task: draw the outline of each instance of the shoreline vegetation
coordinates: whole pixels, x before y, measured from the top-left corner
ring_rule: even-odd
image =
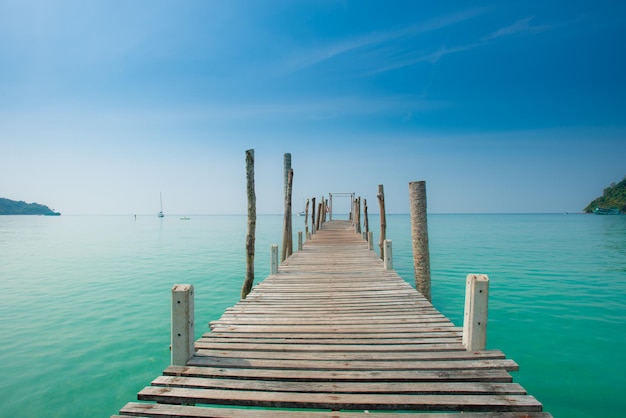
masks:
[[[37,203],[27,203],[23,201],[15,201],[4,198],[0,198],[0,215],[33,215],[56,216],[60,216],[61,212],[56,212],[48,207],[48,206]]]
[[[596,208],[600,208],[602,210],[613,210],[617,209],[621,213],[626,213],[626,176],[618,183],[613,183],[608,187],[603,190],[603,194],[589,203],[583,210],[585,213],[592,213]]]

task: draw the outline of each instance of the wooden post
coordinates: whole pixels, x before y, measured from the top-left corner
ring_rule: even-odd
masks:
[[[286,197],[287,193],[288,185],[288,180],[289,172],[292,168],[291,163],[291,154],[289,153],[285,153],[284,156],[284,168],[283,172],[284,176],[284,194]]]
[[[303,243],[303,233],[302,231],[298,231],[298,251],[302,251]]]
[[[281,255],[281,261],[285,261],[287,257],[293,253],[292,232],[292,208],[291,201],[292,191],[293,173],[293,169],[290,169],[288,175],[287,194],[285,195],[285,199],[283,231],[283,243]]]
[[[329,193],[329,220],[332,221],[333,219],[333,200],[332,193]]]
[[[486,334],[488,311],[488,297],[489,279],[487,275],[481,274],[468,274],[466,281],[466,294],[464,314],[464,320],[462,342],[468,351],[478,351],[485,350],[486,346]]]
[[[270,274],[277,274],[278,272],[278,245],[276,244],[272,244],[271,246],[270,267]]]
[[[367,239],[369,240],[369,227],[368,214],[367,199],[364,199],[364,207],[363,211],[364,217],[364,230],[366,238]]]
[[[315,216],[316,214],[316,198],[314,197],[313,196],[311,200],[312,204],[312,208],[311,225],[311,230],[312,234],[315,234],[316,230]]]
[[[316,230],[319,230],[321,225],[321,213],[323,209],[323,203],[319,202],[321,203],[318,203],[318,211],[316,223]],[[322,200],[323,202],[323,199]]]
[[[351,207],[349,215],[349,220],[352,221],[352,225],[354,225],[353,212],[354,214],[354,200],[351,196]]]
[[[193,286],[188,284],[175,284],[172,289],[171,326],[171,365],[180,366],[185,366],[187,362],[195,353],[194,342],[194,303]]]
[[[413,258],[415,282],[417,290],[428,300],[432,302],[431,293],[431,282],[427,217],[427,206],[425,181],[409,182],[410,211],[411,217],[411,227]]]
[[[385,240],[384,243],[384,260],[383,258],[384,265],[384,269],[387,270],[392,270],[393,268],[392,253],[392,241],[390,240]]]
[[[325,199],[325,206],[323,222],[326,222],[327,220],[328,214],[329,212],[328,199]]]
[[[368,248],[369,250],[373,250],[374,249],[373,238],[373,233],[374,232],[370,231],[368,233]]]
[[[308,224],[309,210],[309,199],[306,200],[305,209],[305,217],[304,221],[305,225],[305,233],[306,239],[309,239],[309,228]]]
[[[246,150],[247,193],[248,203],[248,217],[246,243],[246,275],[241,292],[241,298],[245,299],[249,292],[251,291],[254,280],[254,266],[255,244],[256,214],[256,201],[254,179],[254,149]]]
[[[360,211],[361,203],[361,197],[358,197],[355,201],[355,230],[357,234],[361,234],[361,218],[360,214],[361,210]]]
[[[384,261],[384,242],[386,238],[386,218],[385,211],[384,190],[383,185],[378,185],[378,193],[377,197],[379,202],[380,210],[380,235],[379,240],[380,256]]]

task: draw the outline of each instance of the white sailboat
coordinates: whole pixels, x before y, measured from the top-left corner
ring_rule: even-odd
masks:
[[[158,212],[158,217],[161,218],[165,217],[164,216],[162,204],[162,194],[160,191],[160,207],[161,209],[159,213]]]

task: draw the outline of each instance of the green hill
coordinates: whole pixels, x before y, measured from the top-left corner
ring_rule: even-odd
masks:
[[[55,212],[48,207],[37,203],[27,203],[23,201],[15,201],[4,198],[0,198],[0,215],[36,215],[59,216],[61,213]]]
[[[617,184],[613,183],[608,187],[604,189],[602,196],[595,199],[586,206],[584,210],[585,212],[590,213],[597,207],[609,209],[612,208],[619,208],[622,213],[626,213],[626,176],[622,181]]]

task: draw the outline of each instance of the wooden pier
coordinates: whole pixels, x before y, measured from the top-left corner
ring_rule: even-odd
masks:
[[[510,373],[519,367],[499,350],[467,351],[462,342],[462,329],[455,326],[394,271],[385,269],[382,261],[354,229],[351,221],[328,221],[300,250],[281,263],[277,274],[272,274],[254,288],[248,297],[227,310],[220,319],[210,323],[211,330],[195,342],[195,353],[185,366],[171,366],[138,394],[138,401],[126,404],[117,416],[154,417],[351,417],[368,412],[380,417],[400,416],[425,417],[436,411],[439,417],[549,417],[537,400],[512,380]]]

